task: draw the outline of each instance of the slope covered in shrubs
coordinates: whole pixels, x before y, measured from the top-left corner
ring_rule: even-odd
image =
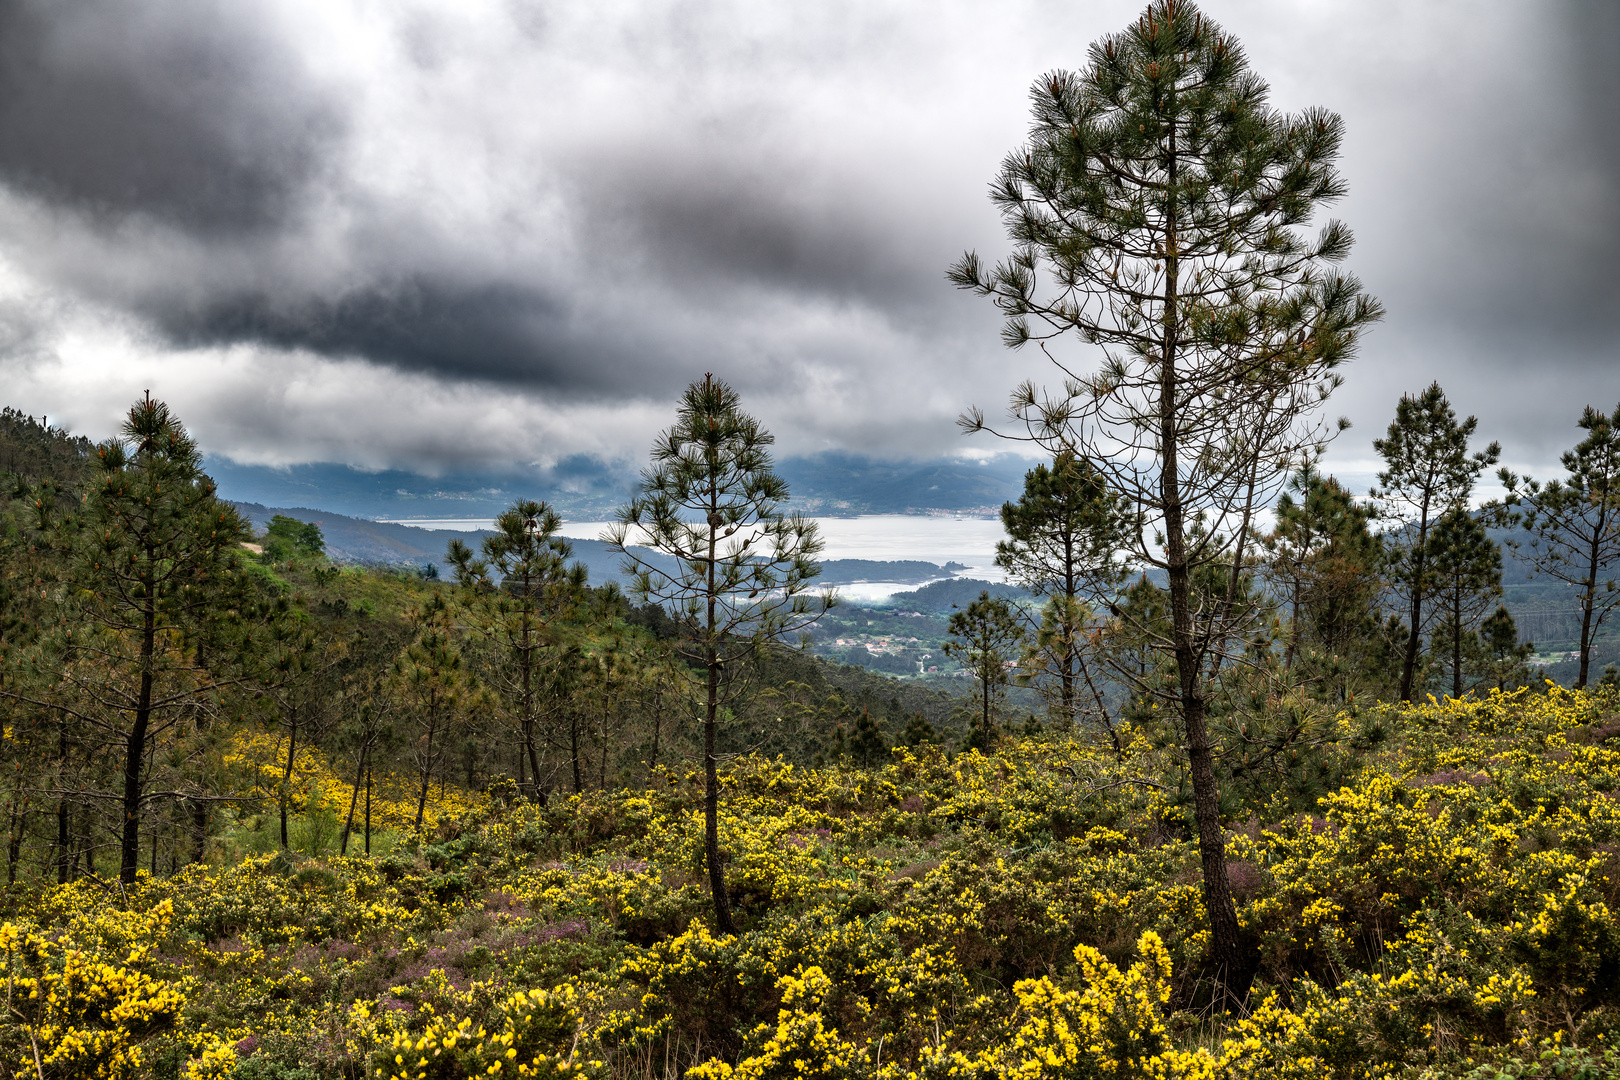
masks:
[[[0,939],[9,1006],[0,1026],[0,1061],[13,1075],[283,1078],[387,1076],[800,1077],[1248,1077],[1528,1075],[1557,1067],[1604,1075],[1620,1023],[1620,733],[1613,699],[1555,690],[1411,707],[1381,718],[1393,737],[1340,788],[1311,805],[1250,806],[1228,833],[1241,920],[1259,967],[1245,1008],[1212,1008],[1197,853],[1178,802],[1174,755],[1138,741],[1121,757],[1076,742],[1025,740],[986,755],[899,750],[885,768],[804,770],[779,761],[740,757],[727,769],[721,832],[739,934],[713,935],[703,876],[701,783],[692,775],[659,772],[646,789],[593,792],[538,808],[501,789],[375,858],[274,854],[142,880],[126,892],[91,880],[13,895]]]

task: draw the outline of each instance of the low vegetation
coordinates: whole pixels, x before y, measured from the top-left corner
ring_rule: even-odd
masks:
[[[758,755],[723,768],[721,831],[737,933],[712,934],[703,870],[702,776],[661,769],[642,786],[556,798],[543,807],[517,798],[510,782],[475,798],[453,790],[427,828],[411,831],[411,795],[375,798],[390,840],[385,854],[338,856],[333,839],[242,858],[222,846],[213,861],[120,887],[87,877],[57,888],[11,890],[0,945],[9,997],[0,1057],[14,1075],[282,1078],[519,1076],[1244,1077],[1597,1075],[1615,1067],[1620,1021],[1620,726],[1614,697],[1553,690],[1388,710],[1386,748],[1349,762],[1351,780],[1311,805],[1253,801],[1227,830],[1242,934],[1263,960],[1245,1015],[1211,1011],[1197,849],[1189,837],[1180,760],[1135,738],[1123,756],[1072,740],[1011,741],[990,754],[897,749],[884,767],[804,769]],[[311,795],[294,820],[337,814],[317,793],[345,787],[317,754],[299,765]],[[251,744],[233,756],[255,768]]]

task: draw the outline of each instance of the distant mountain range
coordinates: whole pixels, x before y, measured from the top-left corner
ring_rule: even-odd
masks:
[[[633,469],[578,455],[546,468],[460,471],[433,477],[397,470],[369,472],[348,465],[321,463],[278,468],[240,464],[218,456],[205,463],[224,498],[269,507],[322,507],[325,511],[359,519],[427,519],[492,518],[519,497],[545,500],[566,517],[588,520],[606,518],[629,498],[638,477]],[[776,466],[792,491],[792,508],[823,515],[992,510],[1018,495],[1030,461],[1004,454],[983,464],[945,458],[916,462],[891,462],[840,451],[784,459]]]
[[[328,555],[336,562],[443,568],[450,541],[461,539],[476,551],[488,532],[422,528],[416,526],[365,520],[333,512],[302,507],[271,507],[257,503],[236,501],[234,505],[261,532],[277,514],[317,524],[321,528]],[[943,566],[921,560],[889,561],[846,559],[824,561],[817,584],[830,586],[876,581],[906,584],[920,584],[948,579],[963,566],[954,563]],[[600,540],[569,538],[574,560],[586,565],[592,585],[613,581],[626,583],[620,569],[621,557]],[[656,564],[673,567],[673,561],[647,549],[638,549],[643,557]]]

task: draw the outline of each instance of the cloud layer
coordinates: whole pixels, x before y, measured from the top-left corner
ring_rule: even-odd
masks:
[[[1086,43],[1134,18],[1137,3],[765,5],[708,0],[683,5],[284,0],[248,7],[219,0],[0,1],[0,364],[12,402],[99,434],[147,386],[170,400],[214,453],[266,464],[321,460],[426,469],[596,456],[637,460],[681,386],[708,369],[730,378],[791,453],[840,448],[916,457],[965,449],[950,420],[969,403],[995,405],[1020,377],[1045,375],[1040,357],[1001,351],[993,309],[946,286],[942,268],[965,248],[1006,249],[984,188],[1027,124],[1026,86],[1043,70],[1082,64]],[[1356,469],[1402,393],[1438,378],[1516,462],[1546,470],[1583,404],[1620,400],[1615,350],[1617,205],[1620,14],[1600,2],[1553,5],[1237,0],[1207,9],[1241,38],[1284,109],[1323,104],[1346,115],[1351,196],[1337,211],[1360,237],[1351,264],[1389,309],[1335,403],[1359,423],[1334,456]]]

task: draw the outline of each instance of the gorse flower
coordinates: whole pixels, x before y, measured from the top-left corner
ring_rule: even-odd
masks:
[[[1063,742],[1004,742],[995,756],[898,749],[886,768],[808,770],[749,756],[729,763],[719,824],[738,933],[714,932],[704,875],[702,791],[690,782],[584,794],[547,805],[460,796],[435,830],[377,858],[255,856],[227,868],[197,866],[110,894],[89,879],[43,891],[0,929],[9,1010],[0,1023],[0,1063],[14,1075],[56,1077],[401,1077],[690,1075],[705,1080],[830,1077],[1117,1078],[1462,1076],[1493,1061],[1509,1074],[1545,1052],[1570,1069],[1605,1060],[1600,1038],[1620,1025],[1620,749],[1586,734],[1614,709],[1612,698],[1554,690],[1402,707],[1386,719],[1397,736],[1347,783],[1303,814],[1293,806],[1227,824],[1240,921],[1259,968],[1246,1013],[1214,1021],[1205,1006],[1207,940],[1197,851],[1186,831],[1172,763],[1145,740],[1128,739],[1124,756]]]

